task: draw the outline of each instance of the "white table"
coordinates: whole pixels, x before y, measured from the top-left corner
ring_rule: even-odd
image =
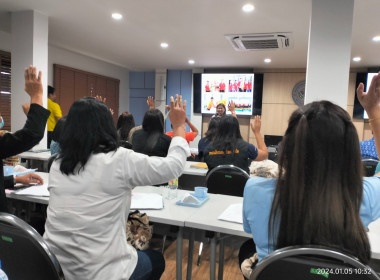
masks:
[[[141,210],[141,212],[145,212],[149,216],[149,220],[153,222],[177,226],[180,228],[177,234],[176,261],[176,279],[182,279],[182,257],[183,229],[185,226],[185,222],[189,217],[197,212],[198,208],[187,207],[179,206],[175,204],[177,200],[184,195],[187,191],[182,190],[178,190],[177,199],[167,200],[169,199],[164,199],[164,209],[158,210]],[[134,188],[132,194],[135,192],[158,193],[163,194],[164,187],[142,186]]]
[[[244,202],[242,197],[231,196],[218,194],[209,194],[210,198],[205,204],[200,207],[196,213],[185,220],[185,227],[186,227],[219,233],[252,238],[252,235],[244,232],[242,224],[219,220],[218,217],[226,210],[229,205]],[[210,279],[215,279],[216,257],[216,246],[217,238],[215,234],[211,239],[210,248]],[[220,244],[218,279],[223,279],[224,244],[223,239],[221,239]],[[189,245],[188,266],[187,279],[191,279],[192,253],[190,255],[190,250],[192,251],[194,238],[190,238]]]
[[[47,165],[48,161],[51,156],[51,155],[50,151],[36,152],[31,151],[27,151],[19,154],[18,157],[27,161],[28,168],[37,168],[41,171],[48,171]],[[34,165],[33,163],[34,161],[38,162]]]

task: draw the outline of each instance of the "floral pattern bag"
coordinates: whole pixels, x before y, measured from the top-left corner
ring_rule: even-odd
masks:
[[[153,226],[149,224],[149,218],[145,213],[141,213],[137,210],[129,213],[128,219],[126,227],[127,240],[128,244],[132,245],[135,249],[140,250],[144,250],[148,249],[149,245],[149,241],[151,240],[153,231]]]

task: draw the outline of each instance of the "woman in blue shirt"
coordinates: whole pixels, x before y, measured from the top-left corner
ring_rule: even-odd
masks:
[[[295,111],[290,117],[289,124],[282,142],[279,160],[279,174],[278,179],[253,178],[248,180],[244,192],[243,215],[244,230],[252,234],[259,260],[275,249],[296,245],[323,245],[343,250],[357,257],[364,263],[369,263],[371,252],[365,227],[380,216],[380,179],[375,177],[363,179],[359,142],[356,130],[347,112],[338,106],[328,101],[321,101],[309,104]],[[362,83],[357,90],[358,99],[369,114],[378,150],[380,146],[380,74],[373,78],[369,91],[365,93]]]

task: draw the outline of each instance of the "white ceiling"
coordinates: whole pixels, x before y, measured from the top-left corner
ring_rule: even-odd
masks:
[[[49,16],[49,44],[83,54],[125,67],[131,70],[180,69],[219,67],[283,68],[306,68],[308,35],[311,5],[311,0],[248,0],[255,6],[255,10],[249,14],[242,13],[242,7],[246,0],[0,0],[0,30],[10,32],[10,12],[33,9]],[[379,16],[380,8],[380,0],[356,0],[352,33],[352,56],[359,56],[363,59],[359,63],[351,62],[351,68],[380,67],[380,43],[371,42],[372,37],[380,34]],[[294,48],[289,50],[256,51],[236,52],[223,35],[233,34],[266,33],[267,32],[293,32]],[[122,21],[116,21],[111,18],[112,12],[120,12],[123,16]],[[165,41],[170,45],[167,49],[162,49],[159,44]],[[271,58],[272,62],[268,64],[264,63],[264,58]],[[196,60],[194,65],[187,64],[189,59]]]

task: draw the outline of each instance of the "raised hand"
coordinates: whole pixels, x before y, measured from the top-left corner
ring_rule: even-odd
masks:
[[[261,117],[257,115],[254,118],[254,122],[252,123],[250,123],[251,128],[253,132],[253,133],[257,134],[255,133],[260,133],[261,127]]]
[[[24,75],[25,79],[25,90],[29,95],[31,99],[31,103],[36,103],[42,106],[43,104],[42,100],[43,94],[42,77],[42,73],[43,72],[39,71],[37,76],[37,68],[31,65],[29,67],[25,69]]]
[[[360,83],[357,89],[357,96],[359,101],[363,107],[367,112],[368,115],[370,119],[379,118],[380,118],[380,71],[378,74],[374,76],[372,80],[369,88],[367,92],[364,92],[364,84]]]
[[[182,96],[177,94],[175,100],[174,99],[172,95],[170,98],[170,109],[169,116],[173,129],[173,136],[181,136],[181,137],[185,138],[185,133],[186,125],[185,127],[186,113],[186,101],[182,102]]]
[[[155,102],[153,97],[152,96],[148,96],[147,100],[147,104],[149,108],[150,109],[154,109],[155,107]]]

